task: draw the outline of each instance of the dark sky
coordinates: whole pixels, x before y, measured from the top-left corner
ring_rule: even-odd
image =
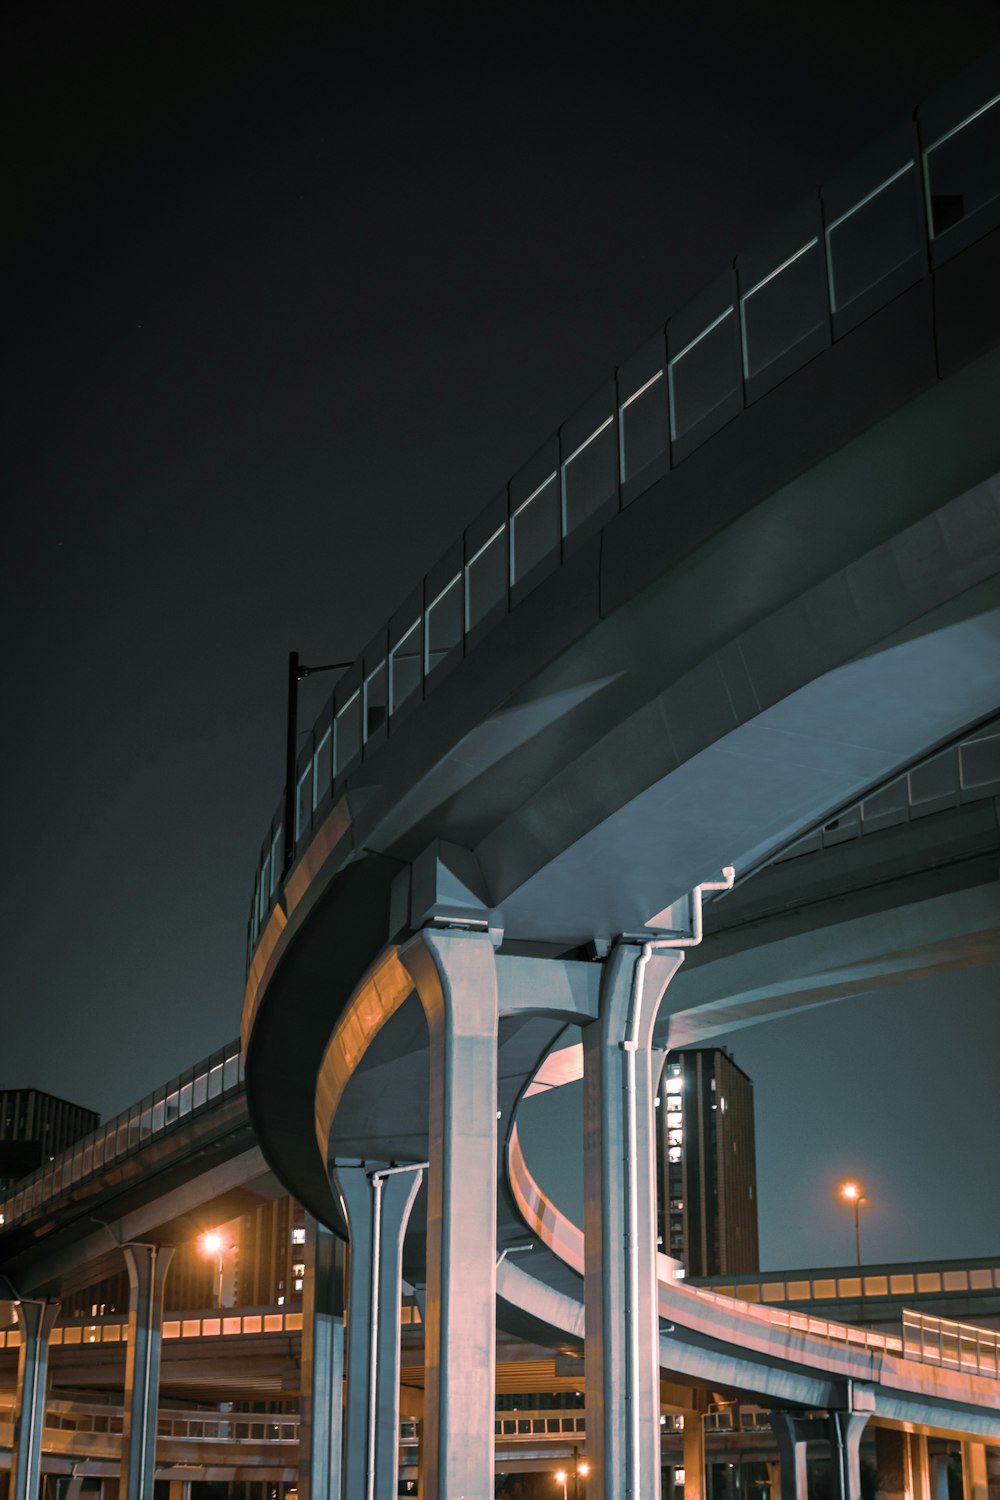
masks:
[[[238,1032],[246,919],[256,850],[281,788],[285,654],[323,661],[354,655],[463,526],[566,415],[767,223],[938,84],[1000,39],[995,0],[879,6],[605,4],[388,6],[183,0],[122,8],[25,4],[5,32],[3,84],[14,115],[4,135],[5,239],[3,611],[5,635],[2,1086],[35,1085],[111,1112]],[[788,1025],[784,1051],[816,1047],[805,1017]],[[776,1215],[782,1166],[765,1168]],[[981,1233],[1000,1245],[998,1216]]]

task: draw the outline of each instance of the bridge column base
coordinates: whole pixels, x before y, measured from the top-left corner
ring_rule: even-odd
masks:
[[[18,1362],[10,1472],[8,1482],[8,1500],[35,1500],[39,1489],[40,1460],[46,1401],[49,1340],[60,1309],[59,1301],[23,1300],[14,1305],[21,1338]]]
[[[164,1283],[173,1253],[173,1247],[134,1243],[123,1246],[130,1288],[123,1425],[121,1475],[119,1486],[120,1500],[152,1500],[154,1483]]]
[[[401,950],[399,957],[412,978],[428,1022],[430,1058],[425,1349],[425,1407],[421,1447],[421,1493],[437,1500],[475,1500],[493,1494],[495,1441],[497,1056],[498,993],[494,945],[487,931],[425,929]]]
[[[299,1500],[341,1500],[342,1435],[344,1358],[343,1267],[342,1242],[311,1216],[307,1216],[305,1255],[307,1267],[303,1308],[300,1441],[298,1483]],[[171,1494],[170,1500],[188,1500]]]
[[[603,965],[598,1019],[583,1027],[584,1090],[585,1368],[588,1456],[593,1466],[588,1485],[588,1500],[609,1500],[623,1493],[642,1500],[660,1495],[659,1340],[657,1295],[654,1103],[662,1054],[652,1052],[653,1027],[662,996],[684,957],[679,951],[648,953],[636,944],[619,944]]]
[[[422,1166],[378,1170],[359,1165],[337,1165],[333,1174],[351,1234],[347,1334],[347,1390],[344,1468],[344,1491],[346,1495],[372,1496],[376,1500],[396,1500],[398,1473],[400,1318],[403,1240],[410,1212],[422,1178]]]

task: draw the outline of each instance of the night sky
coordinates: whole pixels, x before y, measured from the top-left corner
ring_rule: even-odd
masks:
[[[200,4],[25,6],[4,35],[3,81],[14,114],[4,134],[4,533],[5,695],[0,1086],[37,1086],[112,1113],[238,1032],[253,864],[282,783],[285,662],[291,647],[313,662],[353,658],[452,539],[564,417],[767,224],[929,92],[1000,39],[995,0],[824,8],[791,5],[368,6],[205,0]],[[842,1166],[872,1183],[871,1254],[899,1257],[1000,1252],[996,1154],[996,971],[950,980],[944,1027],[937,988],[849,1002],[733,1037],[735,1057],[756,1080],[765,1262],[788,1264],[849,1259],[849,1230],[783,1186],[816,1182],[817,1203]],[[323,680],[304,700],[304,724],[329,690]]]

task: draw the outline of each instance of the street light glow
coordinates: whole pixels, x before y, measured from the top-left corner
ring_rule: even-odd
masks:
[[[208,1256],[218,1255],[224,1248],[223,1235],[218,1231],[207,1231],[201,1237],[200,1244],[202,1253]]]
[[[565,1483],[569,1477],[565,1470],[558,1470],[555,1474],[555,1480],[559,1483]]]
[[[578,1465],[577,1472],[580,1477],[586,1478],[590,1472],[590,1465],[585,1461],[581,1461]]]
[[[853,1207],[855,1237],[856,1262],[860,1268],[861,1262],[860,1229],[860,1208],[863,1203],[867,1202],[862,1185],[852,1181],[845,1181],[838,1186],[841,1198]]]

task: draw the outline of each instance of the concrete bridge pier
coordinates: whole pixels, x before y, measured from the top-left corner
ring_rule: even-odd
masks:
[[[494,1492],[497,1100],[498,987],[493,941],[487,931],[425,928],[398,955],[412,979],[427,1019],[430,1052],[425,1350],[425,1410],[422,1431],[422,1498],[438,1500],[480,1500]]]
[[[654,1500],[660,1493],[660,1382],[657,1295],[654,1103],[663,1054],[652,1050],[653,1027],[663,994],[684,958],[678,950],[653,952],[639,944],[622,942],[616,946],[603,966],[598,1018],[583,1027],[584,1104],[585,1358],[588,1455],[593,1465],[588,1485],[588,1500]]]
[[[835,1500],[861,1500],[860,1467],[859,1453],[861,1439],[870,1414],[866,1411],[833,1411],[826,1417],[804,1417],[794,1412],[774,1410],[769,1414],[778,1449],[780,1469],[779,1482],[781,1500],[807,1500],[807,1445],[809,1441],[826,1440],[829,1444],[831,1471],[831,1494]],[[892,1494],[892,1477],[889,1473],[885,1493]],[[880,1471],[880,1493],[884,1489]]]
[[[398,1473],[400,1322],[403,1241],[410,1213],[423,1176],[423,1164],[377,1169],[339,1163],[333,1174],[351,1234],[347,1329],[347,1390],[344,1456],[344,1494],[375,1500],[396,1500]]]
[[[704,1411],[685,1411],[683,1433],[684,1500],[705,1500],[706,1488],[706,1470],[704,1424]]]
[[[344,1353],[343,1262],[342,1242],[326,1227],[307,1215],[305,1256],[309,1271],[305,1279],[301,1371],[300,1443],[298,1485],[299,1500],[341,1500]]]
[[[860,1465],[860,1442],[870,1414],[868,1411],[839,1411],[831,1413],[829,1418],[831,1449],[832,1494],[835,1500],[861,1500]]]
[[[986,1448],[983,1443],[972,1441],[964,1441],[962,1447],[962,1465],[964,1500],[989,1500],[989,1491]]]
[[[143,1243],[131,1243],[123,1246],[130,1287],[121,1470],[119,1500],[152,1500],[154,1482],[164,1285],[173,1251],[172,1247]]]
[[[810,1439],[821,1435],[824,1424],[821,1419],[805,1418],[794,1412],[772,1410],[769,1415],[771,1427],[778,1447],[780,1500],[807,1500],[808,1491],[807,1476],[807,1444]]]
[[[906,1438],[906,1454],[908,1491],[913,1500],[932,1500],[927,1436],[916,1433],[907,1433]]]
[[[9,1486],[9,1500],[35,1500],[39,1487],[40,1461],[46,1402],[49,1339],[60,1309],[59,1301],[30,1300],[24,1299],[14,1304],[21,1337],[18,1364]]]

